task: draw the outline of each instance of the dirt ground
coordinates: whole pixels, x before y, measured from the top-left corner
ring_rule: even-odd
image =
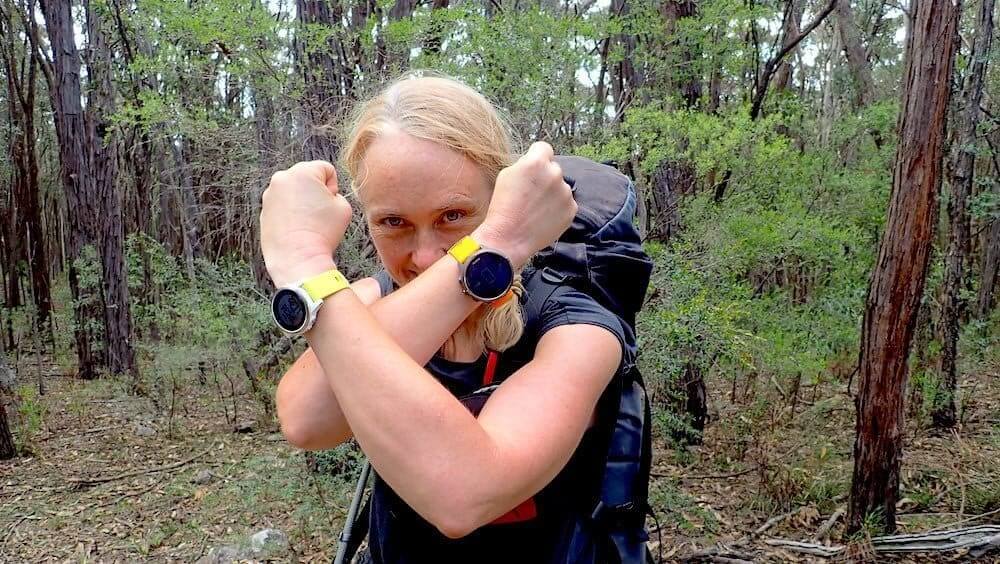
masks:
[[[59,368],[46,362],[41,368],[46,394],[38,397],[33,364],[24,367],[20,401],[12,407],[16,433],[28,454],[0,464],[0,562],[195,562],[214,547],[242,542],[255,532],[270,527],[286,533],[290,548],[278,561],[331,562],[353,487],[350,478],[312,472],[306,455],[286,443],[239,378],[200,382],[195,377],[158,406],[147,399],[129,396],[124,383],[110,379],[86,382],[64,376]],[[854,411],[844,385],[819,384],[817,389],[804,388],[791,404],[779,400],[765,384],[741,394],[713,394],[712,416],[703,445],[683,450],[666,449],[658,440],[650,498],[658,517],[650,522],[652,550],[666,561],[777,562],[817,559],[768,545],[767,539],[812,541],[823,525],[845,505],[850,480]],[[964,424],[957,432],[941,436],[912,424],[908,430],[899,521],[901,533],[1000,522],[1000,373],[966,378]],[[852,561],[866,558],[865,538],[843,539],[843,518],[835,519],[822,543],[852,545]],[[956,551],[905,558],[909,561],[965,560],[968,555]]]

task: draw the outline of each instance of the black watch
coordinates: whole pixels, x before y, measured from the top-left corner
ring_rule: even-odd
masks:
[[[450,248],[448,252],[459,262],[461,269],[460,281],[463,291],[478,301],[485,302],[493,302],[505,296],[512,288],[515,274],[511,261],[506,255],[499,251],[494,249],[483,247],[471,237],[466,236]]]

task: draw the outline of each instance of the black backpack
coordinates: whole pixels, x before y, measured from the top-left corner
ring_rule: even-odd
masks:
[[[642,248],[640,237],[632,222],[636,210],[637,198],[633,182],[614,168],[581,157],[561,156],[556,158],[574,191],[578,212],[570,227],[553,246],[537,254],[531,265],[537,270],[525,284],[530,288],[528,310],[532,307],[531,300],[546,300],[559,285],[568,284],[589,295],[622,320],[634,334],[636,317],[644,302],[653,264]],[[648,485],[652,454],[650,404],[638,366],[613,380],[598,406],[598,425],[607,431],[607,455],[601,487],[590,516],[591,527],[582,533],[597,536],[596,542],[604,544],[602,563],[640,564],[652,559],[646,548],[645,516],[651,510],[648,504]]]
[[[580,157],[560,156],[556,158],[573,190],[579,210],[571,225],[554,245],[538,253],[523,273],[528,299],[524,306],[525,312],[538,311],[560,286],[569,285],[590,296],[621,319],[634,336],[636,316],[643,304],[653,264],[642,248],[640,237],[632,222],[636,209],[636,194],[632,181],[614,168]],[[636,366],[614,378],[598,404],[598,428],[603,431],[602,442],[608,446],[600,492],[593,492],[592,508],[584,525],[567,542],[596,545],[595,562],[611,564],[644,564],[652,560],[646,546],[645,516],[650,510],[648,503],[648,483],[652,456],[650,406],[641,375]],[[530,350],[500,352],[500,363],[520,364],[530,360]],[[348,560],[355,553],[366,533],[341,538],[348,543]],[[351,529],[366,528],[369,507],[367,503]],[[487,392],[479,396],[482,402],[489,396]],[[499,378],[490,388],[500,384]]]

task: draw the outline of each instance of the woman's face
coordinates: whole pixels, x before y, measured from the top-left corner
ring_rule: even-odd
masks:
[[[450,246],[473,231],[485,218],[492,192],[492,186],[484,172],[472,161],[460,153],[441,145],[393,129],[379,136],[371,145],[362,161],[364,183],[359,195],[374,244],[382,263],[398,284],[406,284],[428,268],[445,254]]]

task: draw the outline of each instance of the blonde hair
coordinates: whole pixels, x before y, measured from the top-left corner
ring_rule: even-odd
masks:
[[[513,142],[511,129],[494,106],[480,93],[455,79],[439,75],[427,75],[418,71],[408,73],[395,80],[379,93],[357,107],[341,153],[341,163],[352,180],[351,188],[356,197],[363,190],[364,178],[363,159],[372,142],[388,128],[396,128],[412,136],[441,144],[460,153],[475,163],[483,170],[492,186],[501,170],[513,163]],[[489,349],[499,351],[507,350],[520,339],[524,329],[519,302],[524,290],[519,272],[515,277],[514,290],[516,297],[497,309],[487,307],[478,321],[477,334]]]

